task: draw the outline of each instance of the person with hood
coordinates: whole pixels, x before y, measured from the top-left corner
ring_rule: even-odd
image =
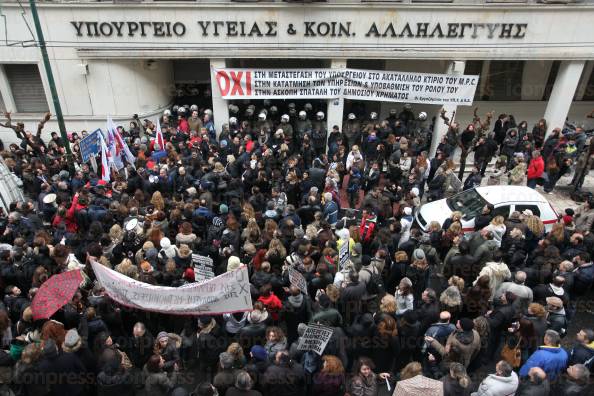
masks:
[[[467,318],[462,318],[457,322],[455,331],[448,336],[445,346],[440,343],[434,338],[426,335],[425,340],[430,347],[436,350],[439,355],[443,357],[442,363],[445,368],[449,368],[450,364],[453,362],[461,363],[466,368],[470,365],[471,361],[477,356],[481,348],[481,343],[480,336],[474,328],[474,324],[472,320]]]
[[[198,322],[198,327],[195,338],[196,342],[195,347],[197,353],[193,354],[199,358],[199,368],[200,372],[205,373],[208,378],[212,378],[216,370],[219,360],[219,354],[224,349],[219,340],[222,335],[222,332],[218,324],[212,316],[204,315],[199,317]]]
[[[533,189],[535,189],[539,179],[541,178],[544,172],[544,161],[538,150],[534,150],[532,153],[532,158],[528,166],[527,173],[527,186]]]
[[[569,356],[569,365],[579,364],[583,364],[589,369],[594,367],[594,330],[586,328],[582,328],[576,335],[576,341],[572,347],[568,352]]]
[[[283,308],[281,312],[281,319],[287,324],[287,339],[289,344],[297,339],[297,334],[296,330],[299,323],[309,323],[312,314],[311,309],[311,300],[304,295],[296,286],[292,285],[289,288],[289,294],[283,304]]]
[[[505,396],[514,395],[519,385],[519,379],[517,374],[512,369],[511,365],[503,360],[500,360],[495,367],[496,372],[493,374],[489,374],[480,384],[476,392],[472,392],[471,396]]]
[[[544,345],[539,347],[528,359],[520,369],[519,373],[520,377],[526,377],[532,367],[539,367],[546,372],[548,378],[553,382],[561,372],[567,367],[568,359],[568,354],[560,345],[560,337],[559,333],[553,330],[547,330],[544,339]]]

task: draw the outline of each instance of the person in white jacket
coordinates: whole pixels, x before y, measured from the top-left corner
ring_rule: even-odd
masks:
[[[501,247],[502,239],[506,232],[506,227],[504,223],[504,219],[503,216],[495,216],[488,226],[486,226],[485,229],[493,233],[493,240],[496,241],[498,247]]]
[[[478,391],[472,393],[471,396],[514,396],[519,384],[519,380],[517,375],[513,370],[510,364],[502,360],[497,363],[496,368],[496,374],[490,374],[482,381],[477,390]]]
[[[359,163],[357,162],[363,161],[363,157],[357,145],[353,145],[352,149],[351,150],[347,156],[346,165],[346,170],[349,171],[355,163]],[[362,168],[361,171],[363,170]]]

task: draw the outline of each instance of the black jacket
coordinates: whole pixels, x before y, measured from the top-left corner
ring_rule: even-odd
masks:
[[[300,396],[305,394],[305,376],[303,368],[299,365],[290,363],[289,365],[279,365],[275,364],[268,367],[262,379],[262,387],[264,396]]]

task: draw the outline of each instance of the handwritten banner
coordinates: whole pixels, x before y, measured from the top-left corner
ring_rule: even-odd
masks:
[[[297,287],[302,292],[307,295],[308,294],[307,289],[307,283],[305,279],[302,274],[298,271],[291,267],[288,269],[289,273],[289,278],[290,284]]]
[[[92,267],[97,278],[110,298],[122,305],[147,311],[179,315],[213,315],[253,310],[252,305],[247,267],[243,266],[234,271],[223,274],[205,282],[188,284],[178,288],[152,285],[135,280],[101,265],[96,262],[92,262]]]
[[[224,99],[275,99],[306,98],[331,99],[337,98],[379,101],[436,104],[471,105],[479,79],[478,75],[454,75],[348,69],[214,69],[214,77]]]

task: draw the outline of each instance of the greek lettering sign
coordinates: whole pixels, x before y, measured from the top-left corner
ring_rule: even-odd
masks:
[[[199,254],[192,254],[192,260],[194,264],[194,268],[195,280],[198,282],[214,278],[213,261],[210,257],[198,255]]]
[[[298,350],[313,351],[319,355],[322,355],[327,345],[331,338],[333,331],[331,328],[316,324],[311,324],[313,325],[308,325],[303,336],[299,338]]]
[[[80,149],[83,163],[89,162],[90,157],[98,154],[100,150],[99,139],[99,133],[101,133],[101,129],[97,129],[83,138],[80,142]]]
[[[92,262],[92,267],[97,278],[110,298],[127,307],[148,311],[179,315],[199,315],[203,314],[214,315],[252,310],[252,304],[247,266],[243,266],[234,271],[226,273],[207,281],[200,283],[191,283],[179,288],[156,286],[137,281],[110,269],[96,262]]]
[[[413,103],[471,105],[479,78],[475,75],[453,75],[346,69],[214,69],[214,76],[223,99],[269,99],[314,98],[323,99],[342,98],[349,99]]]
[[[305,294],[308,294],[307,289],[307,283],[305,279],[302,274],[298,271],[291,267],[287,270],[289,271],[289,275],[290,285],[295,286]]]
[[[348,239],[346,240],[342,240],[342,244],[339,250],[339,266],[342,270],[345,266],[350,257],[349,250],[349,241]]]

